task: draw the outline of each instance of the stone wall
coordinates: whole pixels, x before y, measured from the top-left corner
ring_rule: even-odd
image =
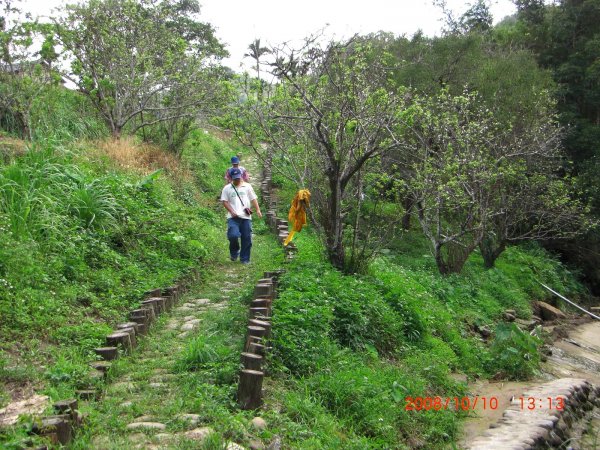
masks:
[[[469,444],[467,448],[471,450],[518,449],[577,448],[569,446],[563,447],[571,438],[577,423],[586,422],[591,418],[595,408],[600,408],[600,387],[595,387],[584,379],[563,378],[552,381],[531,389],[521,396],[513,399],[509,408],[505,410],[502,419],[491,426],[489,430]]]

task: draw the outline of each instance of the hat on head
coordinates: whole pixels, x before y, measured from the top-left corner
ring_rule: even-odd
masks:
[[[231,156],[231,163],[234,164],[239,164],[240,162],[239,158],[237,156],[233,156],[232,158]]]
[[[232,179],[241,179],[242,177],[242,173],[240,169],[238,168],[232,168],[231,170],[230,168],[229,174]]]

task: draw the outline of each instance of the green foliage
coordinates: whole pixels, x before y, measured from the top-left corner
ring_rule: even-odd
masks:
[[[455,440],[462,411],[422,411],[417,414],[404,409],[406,396],[460,397],[465,395],[464,387],[448,377],[451,372],[461,372],[476,376],[495,376],[510,379],[527,379],[534,375],[539,362],[539,339],[509,324],[495,326],[505,309],[516,309],[518,317],[527,318],[531,313],[529,301],[546,297],[537,281],[547,282],[572,296],[584,291],[571,272],[538,246],[509,247],[499,259],[495,269],[484,270],[479,253],[475,252],[466,264],[462,275],[443,276],[437,273],[425,239],[414,231],[391,243],[386,255],[376,258],[366,276],[344,276],[323,261],[319,244],[311,231],[303,231],[296,239],[300,251],[282,278],[273,316],[273,356],[274,380],[285,379],[285,394],[278,395],[284,407],[278,421],[288,430],[291,440],[309,448],[336,446],[347,448],[398,448],[410,441],[414,447],[426,442],[438,448]],[[474,330],[482,325],[496,328],[493,340],[488,345]],[[350,430],[340,436],[339,429]],[[312,432],[302,431],[307,426]]]
[[[184,147],[182,159],[190,166],[194,173],[196,185],[203,191],[220,192],[225,183],[224,176],[225,172],[230,166],[229,162],[230,158],[241,151],[248,151],[239,146],[235,147],[231,145],[227,145],[221,140],[214,137],[204,130],[195,130],[191,134]]]
[[[37,140],[49,140],[53,142],[69,142],[79,139],[98,139],[106,136],[107,132],[106,126],[92,106],[88,98],[77,92],[60,86],[56,87],[50,86],[43,91],[34,101],[31,122],[33,138]]]
[[[374,285],[364,280],[344,276],[327,265],[310,263],[296,266],[293,274],[286,275],[282,281],[284,289],[275,306],[274,321],[274,351],[283,365],[295,374],[317,372],[322,366],[327,364],[327,359],[340,348],[347,348],[360,351],[371,350],[385,354],[392,354],[400,349],[403,342],[403,317],[395,312],[383,299],[380,290]]]
[[[192,371],[202,369],[217,368],[224,364],[227,359],[230,363],[238,358],[237,354],[234,350],[218,340],[213,336],[198,336],[188,344],[176,366],[179,371]]]
[[[490,347],[489,356],[489,360],[487,363],[487,370],[491,373],[495,372],[503,377],[511,379],[528,379],[535,375],[540,362],[538,348],[543,341],[534,333],[530,334],[519,329],[514,323],[506,324],[499,323],[496,328],[493,341]],[[539,334],[539,329],[535,331]]]
[[[88,97],[115,137],[119,137],[125,126],[131,125],[134,132],[143,127],[165,122],[168,146],[172,150],[178,150],[183,142],[178,135],[182,125],[187,136],[193,118],[217,96],[217,77],[220,73],[214,62],[227,54],[222,44],[218,42],[210,25],[199,21],[199,4],[195,1],[176,2],[171,1],[91,0],[87,2],[65,6],[64,16],[56,20],[56,38],[71,62],[69,78],[75,82],[82,93]],[[179,120],[185,117],[187,124]]]
[[[81,149],[66,151],[49,143],[35,143],[23,156],[0,168],[0,308],[2,334],[11,341],[19,336],[47,337],[47,330],[55,329],[50,339],[65,343],[71,335],[81,342],[84,354],[98,344],[98,327],[83,328],[90,316],[111,322],[120,319],[124,311],[138,301],[142,292],[157,285],[168,285],[210,256],[209,251],[218,237],[215,226],[219,221],[212,200],[220,190],[219,182],[212,184],[204,207],[197,203],[185,204],[177,199],[170,180],[158,173],[142,178],[125,172],[119,173],[86,158]],[[198,162],[205,158],[226,166],[226,161],[213,155],[208,144],[201,153],[190,147],[187,157]],[[220,177],[216,169],[209,177]]]
[[[70,209],[75,216],[80,219],[86,228],[100,228],[115,227],[118,221],[119,210],[117,200],[115,199],[101,180],[95,180],[90,183],[81,184],[73,191]]]

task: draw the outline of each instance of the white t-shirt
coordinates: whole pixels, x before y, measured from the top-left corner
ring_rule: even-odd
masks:
[[[243,208],[251,208],[251,202],[257,198],[257,197],[251,185],[247,183],[243,182],[240,185],[235,187],[240,198],[239,199],[231,183],[226,185],[223,189],[220,200],[223,201],[228,201],[230,205],[238,216],[239,217],[245,219],[251,219],[251,216],[244,213]],[[228,211],[227,218],[231,218],[231,214]],[[242,202],[239,201],[241,197]]]

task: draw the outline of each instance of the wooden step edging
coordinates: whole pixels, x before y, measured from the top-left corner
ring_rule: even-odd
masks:
[[[262,405],[262,385],[265,374],[264,363],[270,349],[269,343],[272,327],[272,304],[276,297],[276,288],[279,277],[286,271],[281,269],[271,272],[265,272],[263,277],[257,283],[254,290],[255,298],[251,303],[249,309],[249,316],[245,343],[240,360],[243,367],[240,372],[237,394],[237,401],[240,408],[246,410],[256,409]]]

